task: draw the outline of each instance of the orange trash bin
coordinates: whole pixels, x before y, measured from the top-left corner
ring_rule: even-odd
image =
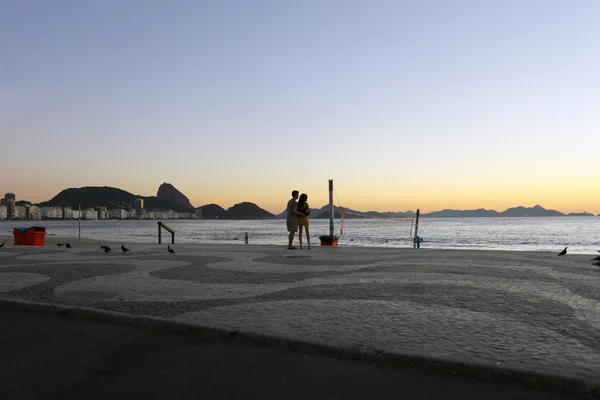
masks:
[[[25,243],[25,233],[27,229],[28,228],[15,228],[13,229],[14,243],[16,245],[24,245]]]
[[[32,227],[28,228],[13,228],[13,234],[15,238],[15,245],[43,246],[44,246],[44,243],[46,231],[46,227]]]
[[[44,246],[44,243],[46,231],[46,227],[30,227],[26,236],[26,240],[28,245],[39,246]]]

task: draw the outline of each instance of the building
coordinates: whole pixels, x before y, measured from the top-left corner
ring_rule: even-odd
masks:
[[[144,204],[143,199],[139,198],[135,200],[135,215],[139,217],[142,217],[143,215]]]
[[[7,219],[7,207],[3,204],[1,205],[0,206],[0,220],[4,220]]]
[[[24,206],[15,206],[15,211],[13,219],[18,219],[22,220],[26,219],[27,215],[27,208]]]
[[[7,209],[7,219],[14,219],[16,216],[16,204],[15,206],[16,201],[16,197],[14,193],[6,193],[4,199],[4,203]]]
[[[93,208],[89,208],[85,210],[82,210],[82,218],[88,220],[96,220],[97,218],[97,211]]]
[[[73,219],[73,212],[72,207],[64,207],[63,210],[63,219]]]
[[[97,219],[99,220],[108,219],[108,211],[106,207],[98,207],[96,208],[97,214]]]
[[[63,211],[61,207],[42,207],[40,208],[41,218],[44,219],[62,219],[63,213]]]
[[[127,211],[123,209],[112,209],[108,211],[109,218],[112,219],[126,219],[127,217]]]
[[[27,219],[34,220],[41,220],[41,211],[39,207],[34,205],[32,205],[27,208]]]

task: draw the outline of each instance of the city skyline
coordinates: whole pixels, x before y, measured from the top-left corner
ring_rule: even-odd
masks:
[[[309,204],[319,207],[328,203],[327,179],[334,179],[335,203],[351,209],[381,211],[461,209],[504,209],[538,204],[564,213],[587,212],[600,215],[600,189],[595,164],[600,128],[600,54],[595,50],[600,39],[600,3],[593,1],[451,1],[350,3],[343,1],[289,3],[269,0],[255,2],[133,1],[79,2],[5,1],[0,18],[1,51],[6,57],[0,65],[0,129],[2,146],[0,190],[35,203],[49,200],[66,187],[111,186],[144,196],[155,196],[160,182],[171,182],[197,206],[214,203],[226,208],[243,201],[251,202],[276,215],[283,210],[293,188],[309,194]]]

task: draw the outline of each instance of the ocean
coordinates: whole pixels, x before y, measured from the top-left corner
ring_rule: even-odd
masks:
[[[595,254],[600,250],[600,217],[522,217],[518,218],[421,218],[418,233],[422,238],[421,248],[527,251],[545,251],[558,252],[568,245],[570,253]],[[176,231],[175,243],[213,243],[245,245],[244,236],[248,232],[250,244],[287,245],[286,221],[281,219],[271,220],[178,220],[162,221]],[[338,246],[354,246],[412,248],[411,232],[415,230],[410,221],[345,218],[343,232],[338,242]],[[81,237],[101,240],[146,243],[157,242],[158,230],[156,220],[100,220],[96,221],[81,221]],[[12,227],[45,226],[48,236],[78,237],[79,232],[78,221],[0,221],[0,235],[12,235]],[[329,220],[311,220],[310,231],[312,246],[320,245],[319,236],[329,234]],[[334,220],[334,234],[340,235],[340,220]],[[163,242],[170,241],[170,234],[163,230]]]

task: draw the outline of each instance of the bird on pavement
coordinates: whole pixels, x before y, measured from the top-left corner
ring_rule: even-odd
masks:
[[[111,250],[112,249],[108,246],[104,246],[104,251],[107,255]]]
[[[558,256],[565,256],[563,255],[567,254],[567,248],[569,247],[565,247],[559,254],[558,252]]]
[[[64,243],[58,243],[55,245],[59,246],[59,247],[64,245]]]
[[[100,248],[105,249],[106,248],[110,248],[110,246],[106,245],[101,245]]]
[[[123,245],[121,245],[121,250],[124,252],[126,252],[131,251]]]
[[[68,243],[66,243],[65,247],[66,245],[66,248],[71,248],[72,246]]]
[[[600,256],[598,256],[594,258],[593,257],[592,261],[600,261]]]
[[[168,244],[167,248],[168,252],[172,254],[175,254],[175,252]]]
[[[5,243],[5,241],[0,244],[0,248],[4,247]]]

